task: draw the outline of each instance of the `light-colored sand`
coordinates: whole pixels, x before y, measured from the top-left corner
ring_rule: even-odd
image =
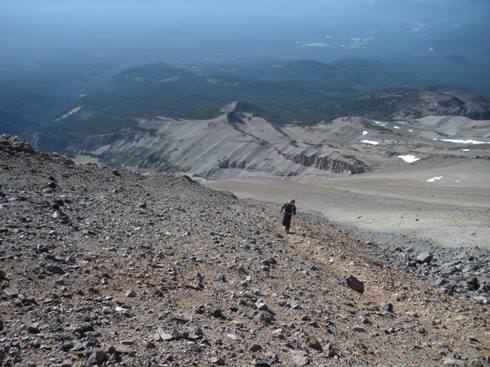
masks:
[[[332,221],[375,231],[403,234],[423,240],[429,240],[436,245],[445,246],[477,246],[490,248],[490,160],[463,160],[449,163],[433,162],[418,167],[410,166],[406,169],[395,172],[378,173],[329,179],[323,178],[302,179],[301,182],[255,178],[242,178],[238,180],[216,181],[208,184],[212,188],[231,191],[241,197],[281,203],[293,197],[297,200],[298,208],[319,211]],[[431,183],[426,180],[436,176],[443,176],[441,180]]]
[[[77,154],[73,160],[75,163],[80,165],[87,164],[93,164],[102,165],[102,163],[99,158],[89,155]]]

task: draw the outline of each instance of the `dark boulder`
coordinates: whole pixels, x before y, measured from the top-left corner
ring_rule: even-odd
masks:
[[[349,277],[345,279],[345,284],[352,289],[362,294],[362,292],[363,294],[365,289],[364,285],[364,282],[361,281],[352,275],[349,276]]]

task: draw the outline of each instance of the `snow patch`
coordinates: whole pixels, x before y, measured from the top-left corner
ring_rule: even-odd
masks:
[[[364,136],[368,134],[368,131],[363,131],[362,135]]]
[[[441,141],[453,143],[458,144],[470,144],[474,145],[485,144],[490,144],[490,142],[485,142],[473,140],[454,139],[441,139]]]
[[[404,162],[409,163],[414,163],[420,160],[420,158],[418,158],[413,155],[399,155],[398,158],[402,159]]]
[[[82,108],[82,106],[79,106],[66,113],[54,121],[58,121],[63,120],[79,112]]]
[[[332,47],[329,43],[323,42],[312,42],[308,43],[305,43],[304,45],[305,47],[322,48]]]
[[[101,155],[110,149],[112,146],[113,145],[109,144],[98,148],[91,153],[98,156]]]
[[[375,141],[367,140],[363,140],[360,142],[364,144],[375,145],[379,145],[379,142]]]
[[[373,120],[373,121],[376,125],[385,126],[388,124],[385,122]]]
[[[393,126],[395,130],[396,129],[400,129],[400,127],[398,126]]]
[[[180,77],[178,76],[172,76],[170,77],[161,79],[159,82],[163,83],[167,83],[179,81],[180,79]]]
[[[462,152],[469,152],[472,150],[470,149],[462,149]]]
[[[444,177],[442,176],[436,176],[427,180],[428,183],[433,183],[442,179]]]

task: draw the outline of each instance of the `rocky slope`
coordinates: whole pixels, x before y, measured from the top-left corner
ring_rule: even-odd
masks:
[[[314,175],[327,176],[333,174],[350,174],[366,172],[369,168],[368,164],[350,154],[345,154],[335,146],[327,143],[319,144],[303,139],[297,140],[286,131],[271,124],[264,119],[243,111],[242,104],[235,102],[223,109],[221,116],[211,120],[194,120],[188,121],[163,118],[139,121],[140,131],[128,138],[115,139],[110,143],[101,144],[93,139],[84,149],[90,153],[100,156],[106,161],[139,170],[162,171],[179,171],[215,179],[229,175],[250,174],[280,176]],[[358,136],[362,136],[362,124],[356,128]],[[323,129],[319,126],[318,133]]]
[[[395,89],[375,92],[369,95],[360,98],[356,101],[362,106],[369,103],[377,105],[391,112],[390,119],[397,120],[403,120],[416,118],[420,118],[433,115],[440,116],[459,116],[477,120],[486,120],[490,119],[490,103],[488,99],[480,96],[467,94],[467,93],[456,91],[422,91],[406,89]],[[385,104],[383,107],[383,100]]]
[[[138,120],[137,129],[119,134],[92,135],[79,143],[73,143],[70,150],[94,155],[113,165],[120,165],[142,172],[182,172],[211,179],[219,179],[244,176],[295,177],[346,175],[363,173],[382,168],[397,166],[401,162],[399,157],[417,155],[418,160],[440,156],[458,158],[468,156],[457,147],[466,145],[467,141],[479,143],[478,157],[484,158],[489,156],[488,149],[490,145],[490,121],[477,121],[460,117],[434,117],[394,122],[379,121],[356,117],[346,117],[309,126],[295,124],[282,126],[272,124],[254,113],[261,113],[248,104],[235,102],[221,109],[221,116],[208,120],[178,120],[162,117]]]
[[[278,214],[261,205],[247,205],[229,194],[212,191],[184,177],[162,176],[143,176],[125,171],[113,171],[92,165],[78,166],[60,155],[35,153],[26,143],[4,135],[0,139],[0,307],[0,366],[211,366],[215,365],[238,366],[395,366],[486,366],[490,359],[489,311],[487,305],[476,303],[461,295],[448,296],[436,288],[400,271],[351,234],[316,223],[306,216],[294,221],[294,234],[285,237],[281,231]]]

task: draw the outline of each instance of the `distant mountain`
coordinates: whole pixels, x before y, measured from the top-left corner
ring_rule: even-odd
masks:
[[[378,61],[358,59],[346,59],[328,63],[311,60],[302,60],[290,62],[281,62],[271,63],[267,66],[261,65],[255,68],[241,68],[228,72],[230,76],[247,79],[251,78],[271,82],[286,82],[303,83],[312,86],[321,87],[331,91],[343,91],[360,92],[385,88],[400,87],[420,87],[429,83],[419,78],[412,77]]]
[[[291,75],[293,70],[297,79],[314,84],[330,88],[351,88],[358,91],[373,90],[382,88],[401,87],[411,87],[420,85],[422,81],[391,70],[388,66],[384,65],[379,62],[369,61],[358,59],[350,59],[336,61],[328,64],[320,63],[315,64],[310,62],[298,62],[287,65],[284,68],[285,72]]]
[[[32,129],[36,124],[35,122],[25,119],[18,115],[13,114],[10,112],[0,108],[0,132],[5,133],[16,134],[20,134],[24,131]]]
[[[424,91],[408,89],[391,89],[370,93],[357,98],[353,99],[350,111],[356,115],[365,116],[383,116],[388,117],[393,120],[419,118],[432,115],[439,116],[462,116],[478,120],[486,120],[490,119],[490,100],[484,97],[471,95],[462,92],[454,91]]]
[[[8,81],[0,80],[0,133],[12,133],[26,136],[37,127],[43,123],[55,119],[58,113],[62,113],[79,96],[76,90],[81,87],[76,86],[72,79],[66,79],[60,80],[52,79],[54,80],[30,81],[21,80],[19,81]]]
[[[374,119],[418,118],[430,115],[459,115],[477,119],[490,119],[490,103],[488,99],[463,93],[387,86],[404,84],[404,79],[378,65],[362,60],[346,60],[328,64],[309,60],[289,63],[262,70],[263,78],[244,78],[244,74],[196,72],[162,63],[124,70],[107,81],[88,91],[85,97],[74,101],[72,105],[61,111],[36,132],[36,140],[39,146],[51,150],[62,150],[79,145],[83,146],[95,136],[103,143],[138,133],[138,120],[162,117],[177,119],[211,119],[222,113],[222,107],[233,101],[239,101],[238,108],[230,118],[239,121],[245,111],[261,117],[277,126],[288,124],[313,124],[348,115]]]

